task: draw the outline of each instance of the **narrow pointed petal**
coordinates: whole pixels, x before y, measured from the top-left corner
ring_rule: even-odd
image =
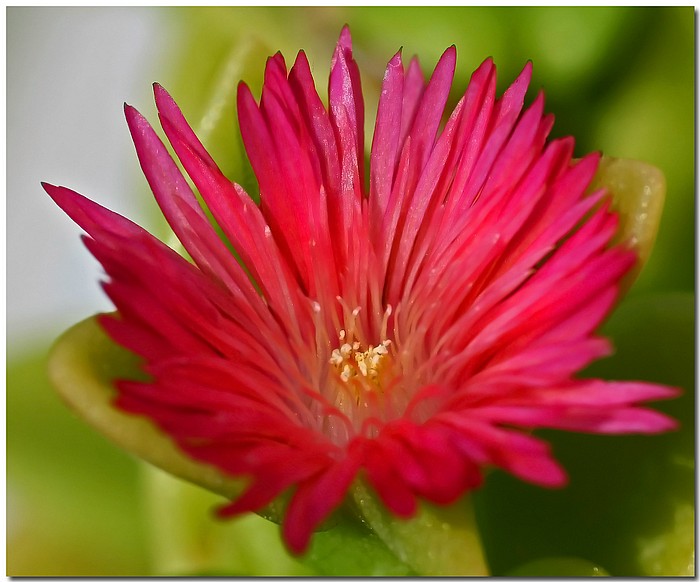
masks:
[[[412,157],[415,161],[413,184],[417,181],[419,173],[425,165],[434,144],[435,138],[452,83],[456,64],[456,50],[453,45],[443,53],[423,94],[418,105],[416,114],[409,132],[412,144]]]
[[[346,492],[355,477],[360,465],[359,460],[351,458],[345,461],[332,464],[328,470],[300,484],[288,507],[283,527],[285,538],[293,552],[298,553],[305,551],[311,536],[318,525],[342,502]]]
[[[406,72],[403,93],[401,124],[399,147],[403,147],[408,135],[408,133],[413,124],[418,105],[425,89],[425,82],[417,56],[410,60],[408,69]]]
[[[349,175],[357,174],[358,186],[362,191],[362,183],[364,179],[364,104],[362,94],[358,64],[353,60],[351,38],[347,25],[342,31],[333,57],[329,82],[329,109],[332,121],[337,131],[341,136],[341,148],[343,159],[343,173]]]
[[[384,77],[379,103],[372,147],[370,166],[370,192],[369,196],[372,207],[370,219],[374,224],[379,225],[385,213],[392,187],[398,159],[400,134],[400,123],[403,106],[402,100],[403,96],[404,76],[400,50],[388,64]]]

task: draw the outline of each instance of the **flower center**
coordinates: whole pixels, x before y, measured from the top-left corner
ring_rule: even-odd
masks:
[[[375,347],[371,345],[365,350],[359,341],[347,342],[345,329],[339,332],[340,347],[333,350],[329,361],[335,368],[341,380],[346,383],[355,378],[359,380],[366,379],[369,383],[368,388],[372,385],[379,388],[381,371],[389,358],[388,346],[391,344],[391,340],[385,340]]]
[[[344,310],[343,327],[338,326],[338,338],[335,349],[325,353],[322,368],[327,375],[322,382],[328,402],[339,414],[326,414],[323,429],[335,443],[346,443],[355,434],[375,435],[377,424],[389,416],[394,417],[397,387],[401,385],[399,373],[396,341],[387,338],[388,324],[392,309],[387,306],[381,323],[376,330],[367,331],[368,325],[361,325],[358,317],[361,309],[357,307],[351,310],[342,299],[338,298]],[[367,341],[369,335],[373,342]],[[327,335],[323,343],[328,341]]]

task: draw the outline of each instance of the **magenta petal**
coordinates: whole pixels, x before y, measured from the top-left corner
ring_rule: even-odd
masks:
[[[98,238],[103,231],[120,236],[138,236],[142,232],[140,228],[127,219],[101,206],[68,188],[55,186],[42,182],[42,186],[49,195],[64,212],[91,236]]]
[[[132,107],[125,105],[125,114],[143,171],[165,216],[178,237],[187,240],[187,223],[178,206],[177,201],[181,201],[202,217],[204,216],[191,190],[160,140],[156,135],[148,122]]]
[[[456,64],[456,50],[454,45],[445,51],[441,57],[426,88],[421,97],[414,120],[408,135],[411,137],[411,155],[414,164],[413,168],[414,176],[410,183],[414,184],[418,179],[419,173],[425,165],[435,142],[435,137],[449,93],[451,86]]]
[[[620,434],[633,433],[654,434],[674,430],[678,428],[678,422],[661,413],[652,410],[642,409],[628,409],[620,411],[606,419],[587,427],[582,426],[579,430],[593,432],[603,434]]]
[[[364,460],[364,465],[367,472],[367,478],[385,505],[400,517],[408,518],[413,516],[417,509],[417,503],[415,495],[408,485],[392,465],[392,458],[380,449],[380,445],[368,450]]]
[[[203,160],[207,165],[213,168],[217,168],[216,164],[185,120],[183,115],[180,109],[166,90],[159,83],[154,83],[153,87],[155,100],[159,115],[160,120],[168,119],[176,128],[178,132],[182,135],[183,140],[193,149],[196,156]]]
[[[299,229],[302,225],[297,222],[299,210],[293,208],[286,184],[282,181],[280,173],[277,171],[274,141],[270,134],[264,119],[247,86],[240,84],[238,92],[238,110],[241,133],[251,164],[259,182],[261,194],[264,201],[263,211],[273,233],[281,243],[282,251],[290,265],[294,266],[304,281],[308,281],[307,267],[299,251],[301,247],[301,235]]]
[[[402,105],[401,128],[400,132],[399,147],[403,147],[407,138],[409,130],[413,124],[418,105],[425,89],[425,82],[421,68],[417,57],[413,57],[410,62],[407,70],[405,76]]]
[[[329,210],[331,227],[340,225],[338,217],[331,212],[340,205],[339,201],[342,191],[339,153],[337,148],[336,137],[328,113],[316,91],[313,79],[305,53],[300,52],[290,73],[289,79],[290,85],[301,108],[301,112],[315,147],[322,173],[322,180],[332,204]]]
[[[359,187],[364,179],[364,163],[363,159],[364,145],[364,106],[360,82],[359,70],[352,56],[351,40],[349,30],[346,25],[341,33],[331,65],[331,73],[329,81],[329,110],[332,122],[341,138],[341,148],[344,160],[343,165],[347,167],[342,172],[349,174],[356,174],[360,182]]]
[[[284,536],[292,551],[298,553],[303,552],[306,548],[315,528],[343,501],[346,491],[354,479],[360,465],[359,460],[354,458],[349,459],[333,464],[323,473],[300,484],[290,503],[286,514],[283,528]]]
[[[370,202],[374,209],[373,220],[376,224],[380,224],[386,209],[393,185],[393,181],[397,164],[400,133],[400,123],[403,106],[403,94],[404,76],[400,50],[389,63],[385,73],[378,109],[375,127],[370,164]]]
[[[513,120],[517,118],[521,111],[524,103],[524,99],[531,80],[533,67],[531,61],[528,61],[519,75],[506,91],[503,96],[499,101],[496,108],[498,119],[497,124],[503,119],[509,117]]]

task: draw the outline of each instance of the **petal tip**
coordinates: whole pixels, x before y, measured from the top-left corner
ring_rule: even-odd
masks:
[[[140,120],[145,118],[141,115],[136,108],[124,102],[123,109],[124,107],[124,114],[127,121],[128,127],[133,131],[132,125],[138,122]]]
[[[163,86],[157,82],[154,82],[152,85],[154,94],[156,101],[163,97],[170,97],[169,93],[165,90]]]
[[[54,202],[63,208],[64,201],[70,194],[74,194],[72,191],[64,187],[60,186],[53,185],[42,181],[41,185],[44,190]]]

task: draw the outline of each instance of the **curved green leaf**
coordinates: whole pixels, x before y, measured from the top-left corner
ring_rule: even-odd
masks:
[[[590,187],[591,191],[604,187],[612,197],[612,207],[621,218],[615,242],[625,244],[637,252],[638,261],[632,271],[626,275],[622,288],[627,289],[634,282],[650,255],[657,235],[663,208],[666,190],[666,183],[662,172],[653,166],[636,160],[631,160],[603,157]]]
[[[179,477],[190,481],[228,498],[238,495],[242,490],[245,482],[223,475],[212,466],[196,462],[182,453],[169,438],[144,417],[127,414],[114,407],[112,402],[116,394],[113,384],[117,378],[144,379],[144,375],[140,368],[139,359],[132,353],[111,341],[93,316],[77,324],[65,332],[54,344],[49,357],[48,367],[50,380],[64,401],[86,421],[116,444],[139,457]]]

